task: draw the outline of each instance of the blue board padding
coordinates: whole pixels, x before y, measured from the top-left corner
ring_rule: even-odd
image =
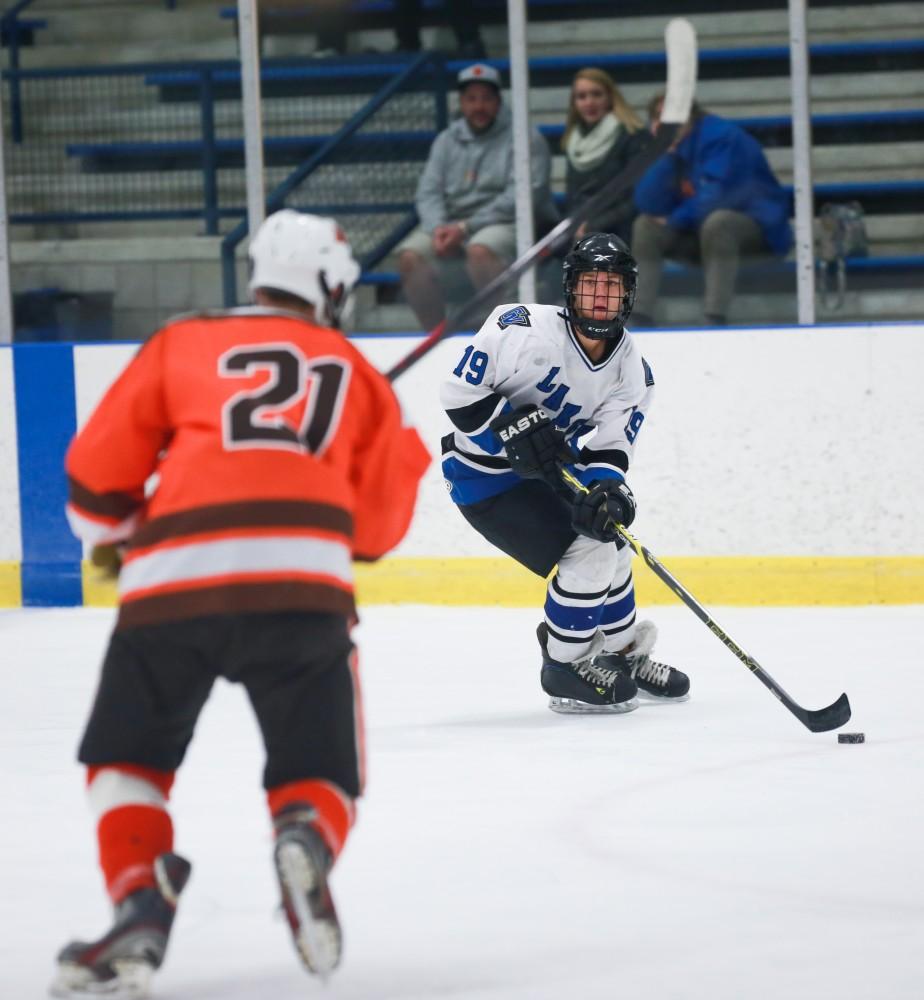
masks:
[[[70,530],[65,517],[67,486],[64,468],[65,452],[76,430],[76,405],[72,346],[68,344],[21,344],[14,347],[14,375],[17,429],[20,513],[22,545],[22,602],[24,606],[69,606],[82,604],[81,558],[82,547]]]

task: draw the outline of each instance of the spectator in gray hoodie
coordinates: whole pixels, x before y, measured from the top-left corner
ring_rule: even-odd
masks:
[[[434,328],[445,316],[445,286],[458,285],[458,272],[462,270],[475,290],[484,287],[510,264],[516,255],[515,198],[512,125],[509,112],[502,104],[499,71],[483,63],[465,67],[458,75],[460,118],[436,137],[417,188],[416,206],[421,225],[398,247],[398,260],[404,293],[424,329]],[[549,226],[557,216],[550,189],[550,153],[544,138],[534,128],[531,138],[531,165],[534,216],[539,230]]]

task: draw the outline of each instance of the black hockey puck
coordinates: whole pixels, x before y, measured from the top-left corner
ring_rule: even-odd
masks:
[[[838,734],[838,743],[843,744],[861,744],[865,742],[865,734],[862,732],[856,732],[854,733],[842,733]]]

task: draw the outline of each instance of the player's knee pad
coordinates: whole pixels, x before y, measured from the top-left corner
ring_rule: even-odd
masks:
[[[616,551],[615,556],[614,571],[612,582],[614,586],[620,586],[627,578],[631,578],[633,550],[627,545]]]
[[[619,564],[619,554],[614,544],[601,542],[580,535],[569,547],[559,561],[557,574],[559,583],[563,589],[573,593],[599,592],[608,588],[612,585]]]
[[[134,805],[165,809],[174,778],[174,771],[162,771],[131,765],[114,764],[101,766],[90,766],[87,770],[87,793],[91,809],[98,820],[109,811],[123,806]]]

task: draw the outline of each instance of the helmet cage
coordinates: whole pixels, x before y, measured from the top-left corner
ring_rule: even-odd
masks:
[[[573,326],[590,339],[620,339],[635,302],[638,271],[637,263],[622,240],[610,234],[596,233],[578,241],[564,258],[563,267],[563,286],[565,314]],[[594,320],[578,315],[575,293],[580,276],[585,273],[597,271],[620,274],[623,279],[623,292],[618,310],[612,318],[607,320]]]

